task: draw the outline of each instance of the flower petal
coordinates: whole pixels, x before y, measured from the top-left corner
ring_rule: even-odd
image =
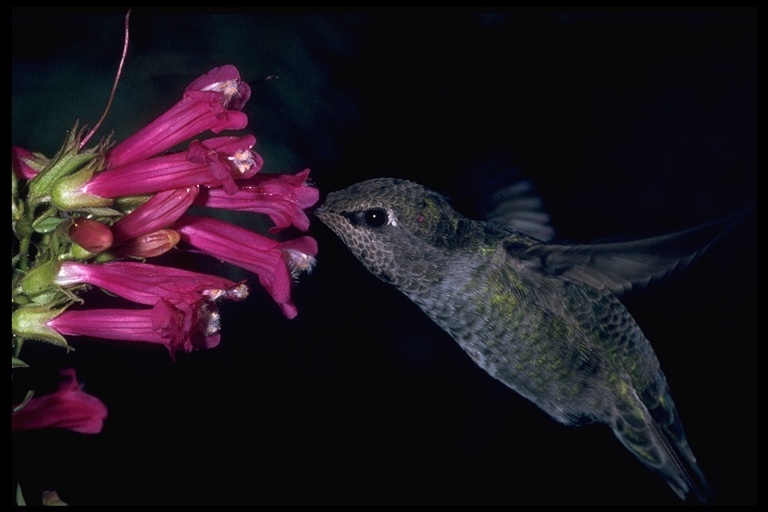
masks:
[[[93,434],[101,432],[104,421],[108,413],[106,406],[97,398],[81,390],[74,369],[61,370],[61,374],[64,378],[56,392],[33,398],[21,408],[14,412],[11,417],[12,431],[50,428],[62,428],[85,434]]]

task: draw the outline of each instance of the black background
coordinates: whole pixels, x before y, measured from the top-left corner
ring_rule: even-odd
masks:
[[[537,185],[560,238],[575,241],[644,235],[689,227],[756,205],[756,9],[540,10],[393,9],[350,11],[164,11],[139,7],[132,12],[130,50],[115,101],[101,132],[121,140],[176,102],[186,84],[212,67],[234,63],[255,92],[245,109],[267,172],[297,172],[308,166],[321,195],[367,178],[392,175],[420,182],[462,202],[485,178],[477,171],[498,157],[526,173]],[[31,504],[48,488],[71,504],[681,504],[664,483],[634,459],[603,426],[565,428],[474,366],[457,345],[402,295],[368,274],[325,227],[313,219],[310,232],[319,242],[318,266],[293,289],[300,316],[287,321],[257,284],[247,302],[223,305],[223,341],[217,349],[169,358],[163,347],[73,338],[74,353],[66,355],[51,346],[27,346],[21,356],[33,366],[14,378],[43,388],[56,384],[56,368],[74,366],[89,392],[105,401],[110,411],[101,435],[87,436],[66,432],[26,432],[13,435],[13,470]],[[627,304],[658,353],[698,460],[723,504],[756,504],[756,226],[754,209],[682,275],[627,298]],[[105,105],[122,48],[124,10],[102,11],[14,9],[12,20],[12,143],[52,156],[77,118],[92,125]],[[205,271],[232,272],[223,265],[206,261]],[[255,83],[266,75],[280,75],[278,80]]]

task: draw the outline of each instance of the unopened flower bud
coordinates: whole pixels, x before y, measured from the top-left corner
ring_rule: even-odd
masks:
[[[180,235],[177,231],[170,229],[162,229],[151,233],[135,238],[116,248],[115,252],[121,255],[145,258],[156,257],[170,250],[177,245],[180,240]]]
[[[112,246],[113,240],[113,235],[111,229],[103,223],[91,219],[83,218],[77,218],[72,223],[69,229],[69,237],[73,242],[92,254],[97,254],[106,251]]]

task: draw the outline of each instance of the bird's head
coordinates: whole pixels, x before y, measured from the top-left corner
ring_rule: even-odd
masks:
[[[467,221],[451,207],[443,196],[414,182],[391,178],[378,178],[361,182],[329,194],[323,204],[315,212],[318,218],[334,232],[357,258],[375,275],[388,282],[396,282],[406,269],[411,274],[420,272],[427,273],[433,266],[434,260],[456,244],[461,222]]]

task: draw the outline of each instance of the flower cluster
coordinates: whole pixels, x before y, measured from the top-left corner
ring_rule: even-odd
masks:
[[[290,226],[306,232],[310,223],[304,211],[318,201],[318,191],[308,183],[308,169],[294,175],[258,174],[264,162],[253,149],[256,142],[254,135],[228,136],[221,132],[246,128],[248,118],[241,110],[252,93],[233,65],[215,68],[189,84],[179,102],[137,133],[115,145],[106,140],[91,148],[82,148],[84,131],[75,126],[57,155],[52,159],[16,146],[12,150],[12,229],[15,234],[12,287],[13,368],[26,366],[19,353],[26,341],[42,341],[70,349],[69,337],[80,336],[163,344],[171,354],[215,347],[220,341],[220,319],[216,303],[221,300],[242,300],[250,293],[246,283],[162,264],[158,257],[172,250],[179,255],[186,250],[206,254],[252,272],[289,319],[298,313],[291,299],[291,285],[300,272],[312,270],[318,246],[308,235],[281,241],[215,218],[186,213],[194,204],[198,213],[211,208],[267,214],[274,224],[270,235]],[[26,401],[13,415],[13,428],[63,427],[86,432],[98,431],[106,411],[70,389],[75,376],[68,374],[67,391]],[[127,308],[101,308],[85,306],[84,292],[96,288],[123,299]],[[91,410],[97,423],[71,417]],[[209,131],[217,136],[205,139],[193,139]],[[168,153],[189,139],[183,150]]]

